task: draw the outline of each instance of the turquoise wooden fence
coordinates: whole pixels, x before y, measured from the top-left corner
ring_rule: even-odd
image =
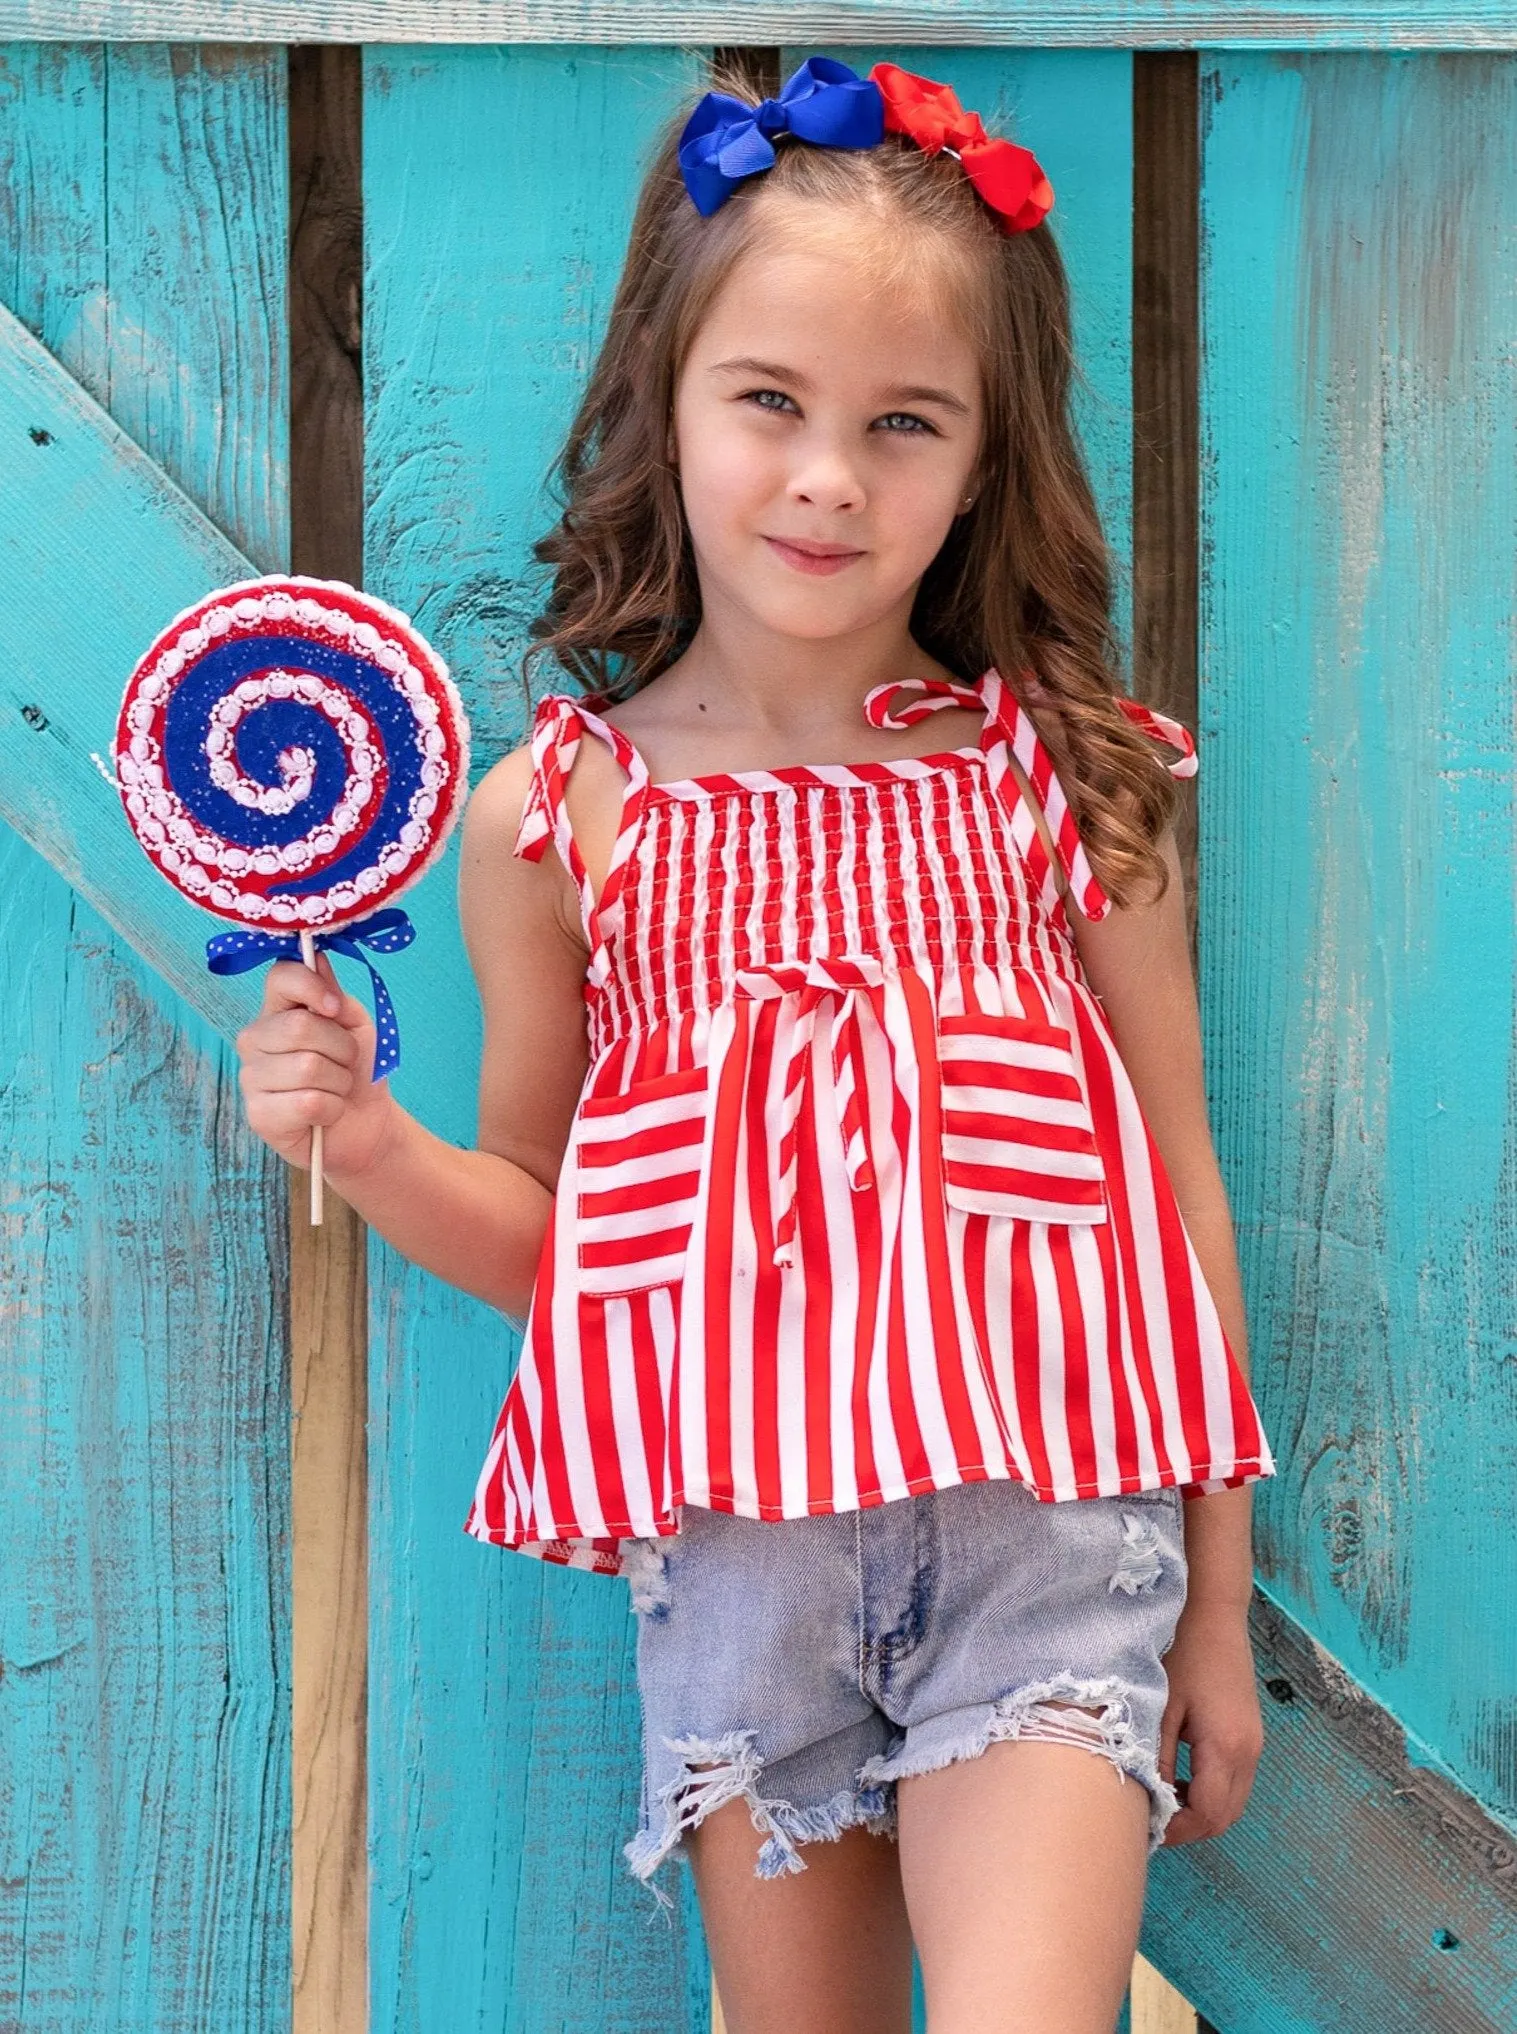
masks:
[[[364,581],[438,641],[467,694],[481,771],[522,735],[519,671],[544,470],[602,327],[648,139],[723,39],[908,62],[1008,118],[1051,169],[1086,370],[1079,416],[1118,555],[1132,556],[1134,48],[1199,42],[1201,266],[1201,963],[1214,1122],[1242,1243],[1255,1376],[1282,1473],[1259,1491],[1255,1635],[1270,1741],[1247,1818],[1223,1838],[1155,1858],[1143,1947],[1225,2034],[1388,2034],[1517,2026],[1517,1652],[1513,818],[1517,54],[1501,9],[1122,7],[520,7],[22,6],[1,2],[0,193],[0,926],[0,1102],[12,1154],[4,1202],[0,1841],[0,2026],[261,2029],[289,2024],[288,1417],[284,1174],[244,1132],[227,1039],[257,995],[204,972],[206,930],[133,850],[99,771],[126,667],[167,616],[218,580],[289,563],[285,39],[363,40]],[[635,1700],[624,1592],[475,1546],[459,1528],[516,1344],[502,1319],[371,1239],[370,1256],[369,2024],[662,2034],[709,2025],[709,1982],[692,1909],[654,1924],[618,1853],[635,1811]],[[422,941],[390,973],[407,1047],[399,1098],[445,1137],[472,1140],[478,1017],[456,926],[451,858],[413,899]]]
[[[285,547],[286,372],[281,305],[285,220],[282,53],[0,48],[0,596],[7,611],[0,707],[6,753],[0,834],[0,1128],[5,1156],[0,1268],[0,2024],[11,2029],[271,2030],[288,2014],[290,1820],[287,1356],[280,1265],[286,1256],[282,1170],[241,1126],[222,1010],[172,994],[158,970],[176,948],[186,981],[195,927],[175,925],[133,865],[88,752],[109,742],[106,705],[122,669],[200,573],[241,552],[273,570]],[[176,482],[226,534],[185,529]],[[122,435],[102,438],[98,402]]]

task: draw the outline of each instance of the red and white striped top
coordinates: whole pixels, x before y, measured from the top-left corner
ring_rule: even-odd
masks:
[[[981,1478],[1018,1478],[1046,1502],[1180,1484],[1188,1497],[1273,1475],[1274,1461],[1133,1090],[1073,944],[1056,873],[1007,753],[1014,752],[1041,802],[1069,890],[1090,919],[1108,910],[1045,746],[1011,690],[993,669],[972,685],[922,679],[875,687],[863,703],[871,725],[899,729],[954,703],[984,712],[977,745],[898,761],[734,772],[655,785],[628,738],[566,693],[542,699],[533,726],[534,781],[514,851],[535,859],[553,841],[577,884],[590,959],[585,986],[591,1054],[542,1250],[523,1346],[463,1529],[476,1538],[559,1562],[619,1573],[621,1539],[676,1533],[682,1503],[768,1520],[852,1509]],[[564,808],[563,785],[585,730],[607,743],[627,773],[622,818],[602,896],[595,898]],[[1177,722],[1122,699],[1134,721],[1180,751],[1174,774],[1196,770],[1195,743]],[[896,716],[886,709],[894,692],[921,693]]]

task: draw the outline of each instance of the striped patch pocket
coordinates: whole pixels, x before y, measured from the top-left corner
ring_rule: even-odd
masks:
[[[697,1200],[707,1119],[707,1068],[696,1067],[641,1079],[620,1093],[591,1094],[582,1101],[576,1123],[577,1263],[581,1292],[595,1297],[624,1295],[678,1282],[682,1278]]]
[[[979,1013],[938,1017],[945,1196],[950,1205],[963,1211],[1051,1223],[1097,1223],[1107,1218],[1104,1168],[1068,1030],[1018,1015]]]

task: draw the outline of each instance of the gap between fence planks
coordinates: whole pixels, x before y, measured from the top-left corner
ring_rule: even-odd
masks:
[[[292,1718],[292,2034],[364,2034],[368,2024],[367,1712],[368,1562],[366,1226],[329,1186],[322,1226],[310,1223],[308,1173],[290,1169],[291,1500],[293,1549]],[[289,50],[289,297],[291,570],[362,585],[361,190],[361,49],[307,45]]]

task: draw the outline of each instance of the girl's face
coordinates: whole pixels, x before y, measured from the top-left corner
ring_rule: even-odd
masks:
[[[979,365],[969,342],[942,305],[946,290],[871,291],[868,234],[889,230],[859,217],[818,225],[808,217],[809,231],[751,251],[735,265],[692,343],[676,389],[673,442],[706,614],[744,615],[780,635],[824,642],[896,618],[905,629],[916,587],[974,487],[983,429]]]

